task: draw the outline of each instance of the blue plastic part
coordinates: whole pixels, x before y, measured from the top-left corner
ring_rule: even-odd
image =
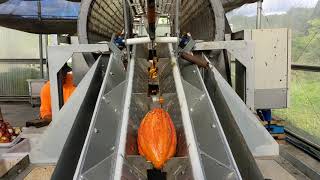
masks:
[[[183,48],[187,45],[190,40],[190,37],[186,35],[185,35],[181,37],[180,40],[179,46],[182,48]]]
[[[261,110],[265,121],[271,121],[272,119],[272,113],[271,109],[263,109],[265,110]]]
[[[120,47],[124,47],[125,46],[124,39],[123,37],[119,36],[118,36],[114,39],[114,43],[120,48]]]
[[[265,126],[270,133],[271,134],[283,134],[284,132],[284,126],[272,125],[265,125]]]

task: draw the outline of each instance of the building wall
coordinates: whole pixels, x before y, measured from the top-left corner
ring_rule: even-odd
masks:
[[[0,27],[0,59],[38,59],[39,57],[39,35],[35,34],[26,33],[21,31],[14,30],[2,27]]]
[[[0,97],[7,97],[28,96],[28,85],[26,81],[28,79],[36,79],[40,78],[39,53],[39,35],[27,33],[23,32],[2,27],[0,27]],[[44,49],[44,58],[46,57]]]
[[[39,64],[36,62],[28,62],[24,61],[20,62],[16,62],[12,61],[14,62],[0,62],[0,97],[11,97],[28,96],[28,85],[26,80],[29,79],[36,79],[40,78]]]

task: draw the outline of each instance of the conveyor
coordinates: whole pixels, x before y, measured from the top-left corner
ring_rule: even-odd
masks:
[[[54,136],[66,140],[63,148],[53,146],[48,142],[44,141],[40,142],[35,152],[31,152],[31,160],[41,162],[54,161],[59,158],[52,179],[134,179],[154,179],[155,174],[160,173],[159,177],[165,176],[167,180],[180,179],[263,179],[254,159],[252,153],[260,153],[277,153],[277,148],[273,148],[275,143],[262,126],[257,123],[254,115],[226,82],[226,67],[216,70],[214,60],[223,51],[214,49],[217,45],[210,43],[199,44],[194,48],[204,61],[202,68],[184,60],[189,57],[193,63],[198,61],[189,55],[180,56],[179,52],[192,51],[192,47],[186,50],[178,47],[180,28],[187,30],[191,23],[186,17],[191,18],[187,12],[188,8],[193,9],[187,1],[173,1],[168,2],[148,0],[147,6],[144,1],[102,1],[83,1],[79,22],[79,39],[82,45],[72,46],[67,50],[60,47],[60,51],[66,56],[75,52],[82,52],[89,69],[88,73],[80,83],[75,93],[61,109],[54,107],[54,119],[43,139],[52,139],[55,129],[65,129],[62,133]],[[137,130],[141,120],[148,111],[157,106],[160,98],[164,99],[161,107],[168,111],[177,130],[177,154],[167,162],[162,170],[155,170],[150,163],[137,153]],[[203,1],[205,7],[198,5],[201,10],[212,6],[215,13],[209,12],[211,18],[215,17],[214,26],[210,23],[215,29],[207,34],[194,28],[189,29],[196,37],[202,40],[223,40],[225,28],[223,4],[217,0]],[[153,14],[145,16],[151,8],[158,14],[165,15],[173,22],[171,36],[156,36],[154,25],[155,18]],[[144,24],[149,30],[149,37],[138,37],[133,35],[131,31],[133,15],[146,19]],[[127,46],[125,50],[120,51],[113,42],[111,34],[124,28],[125,42]],[[51,61],[49,56],[50,76],[53,82],[57,81],[55,72],[64,62]],[[154,58],[160,60],[156,63],[157,71],[157,79],[151,83],[149,71],[151,59],[155,63]],[[53,48],[50,52],[56,55],[53,59],[57,59],[59,51]],[[85,44],[111,40],[108,44]],[[181,6],[182,18],[178,19],[180,11]],[[256,134],[260,139],[251,139]],[[150,60],[150,46],[153,54]],[[52,91],[57,90],[53,83]],[[74,67],[75,77],[78,70]],[[58,99],[58,95],[54,95],[53,99]],[[67,122],[59,121],[68,118]],[[125,58],[129,62],[123,64]],[[247,43],[240,48],[246,48]]]
[[[242,179],[239,168],[232,153],[239,153],[241,161],[246,164],[242,167],[249,173],[243,176],[259,179],[262,177],[241,135],[233,138],[234,143],[242,142],[236,146],[244,149],[246,151],[237,150],[232,152],[221,124],[202,77],[203,69],[201,71],[197,66],[175,57],[172,44],[164,44],[157,50],[162,56],[157,64],[159,80],[159,92],[164,100],[163,108],[168,111],[174,122],[177,131],[178,143],[176,156],[169,160],[161,171],[169,179]],[[149,63],[146,58],[148,56],[146,46],[142,45],[133,45],[132,53],[126,69],[121,60],[121,54],[111,53],[103,81],[85,141],[73,175],[74,179],[103,179],[107,178],[114,179],[148,179],[153,170],[152,164],[137,153],[137,130],[141,120],[152,107],[157,106],[154,98],[148,95],[148,71]],[[59,179],[66,176],[67,172],[66,162],[71,159],[66,150],[60,158],[53,179]],[[234,131],[233,135],[240,134],[237,126],[233,124]]]
[[[134,177],[138,179],[147,179],[147,171],[152,169],[152,165],[137,153],[137,129],[143,116],[152,108],[153,104],[152,98],[147,96],[148,86],[148,73],[147,69],[149,64],[142,54],[141,51],[143,47],[137,46],[132,49],[139,52],[133,52],[134,54],[129,62],[128,72],[122,71],[123,66],[118,59],[111,57],[103,85],[103,90],[98,99],[96,108],[85,143],[77,169],[76,177],[83,177],[87,179],[98,179],[104,176],[113,177],[116,179],[125,178],[129,179]],[[177,129],[178,135],[178,144],[176,157],[172,158],[163,169],[163,173],[167,173],[167,179],[184,179],[185,177],[197,179],[203,179],[204,177],[222,179],[241,179],[240,175],[222,129],[217,115],[202,80],[199,69],[194,65],[186,65],[179,68],[178,62],[173,53],[172,45],[169,44],[171,54],[166,57],[160,58],[158,65],[159,69],[159,88],[164,100],[163,108],[167,110],[172,118]],[[120,122],[122,128],[117,128]],[[106,173],[106,168],[110,170]],[[113,82],[109,84],[106,82]]]

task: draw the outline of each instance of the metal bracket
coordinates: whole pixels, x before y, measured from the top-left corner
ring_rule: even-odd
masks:
[[[120,56],[118,55],[123,56],[124,53],[116,46],[114,42],[115,34],[113,34],[111,39],[109,43],[108,44],[110,49],[114,54],[114,55],[118,57]]]
[[[245,66],[246,70],[246,93],[245,102],[249,108],[253,111],[254,109],[254,66],[255,56],[254,52],[255,45],[253,41],[247,41],[241,40],[239,41],[218,41],[206,42],[196,43],[194,50],[196,51],[213,50],[221,50],[225,49],[226,50],[238,60],[241,64]]]
[[[178,53],[178,54],[182,52],[190,52],[194,47],[196,43],[195,40],[193,40],[190,36],[190,39],[184,48],[182,50],[179,46]]]
[[[93,45],[85,44],[81,44],[79,45],[57,46],[50,46],[48,49],[48,57],[49,71],[50,83],[51,81],[50,88],[51,93],[52,109],[52,115],[54,120],[56,114],[58,113],[60,108],[59,108],[58,83],[57,74],[62,67],[70,58],[75,53],[80,53],[101,52],[109,52],[109,46],[106,44],[91,44]]]
[[[50,86],[52,110],[53,120],[44,132],[42,136],[37,141],[33,142],[32,147],[30,154],[30,159],[32,163],[56,163],[62,150],[63,146],[74,123],[74,122],[89,89],[91,83],[94,79],[95,72],[99,69],[98,66],[100,60],[97,60],[84,77],[78,85],[76,89],[70,97],[64,106],[59,110],[58,87],[58,83],[57,73],[65,63],[72,55],[73,53],[92,52],[107,52],[110,50],[106,44],[96,44],[92,45],[86,44],[81,45],[55,46],[49,47],[48,57],[50,81]]]

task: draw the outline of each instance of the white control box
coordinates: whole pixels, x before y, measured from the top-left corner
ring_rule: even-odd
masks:
[[[270,109],[287,108],[289,105],[289,90],[290,84],[291,62],[291,30],[286,28],[279,29],[258,29],[246,30],[238,32],[233,34],[233,39],[251,40],[255,42],[255,70],[255,82],[254,105],[255,109]]]

